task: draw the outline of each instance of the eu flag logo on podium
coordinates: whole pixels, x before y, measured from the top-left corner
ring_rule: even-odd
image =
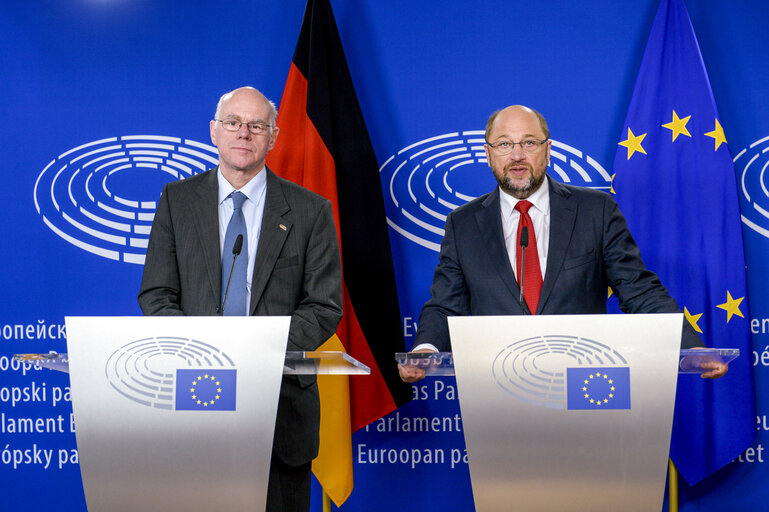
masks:
[[[567,369],[567,410],[630,409],[630,369],[626,367],[577,367]]]
[[[175,400],[176,410],[201,410],[232,411],[236,410],[236,392],[237,370],[233,369],[199,369],[177,369],[176,374],[176,395]]]

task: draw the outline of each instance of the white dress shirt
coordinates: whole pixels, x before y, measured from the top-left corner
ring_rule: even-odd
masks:
[[[248,244],[247,289],[246,311],[250,311],[250,303],[252,280],[257,250],[264,210],[264,201],[266,193],[266,173],[263,167],[248,183],[238,190],[248,198],[243,202],[242,210],[246,225],[246,231]],[[226,230],[234,210],[233,201],[229,196],[236,189],[222,176],[220,169],[217,173],[218,185],[218,208],[219,230],[220,253],[223,253]],[[222,266],[232,265],[232,255],[222,255]]]
[[[533,223],[541,271],[543,280],[546,272],[546,265],[549,246],[550,217],[549,186],[546,178],[539,189],[526,199],[534,205],[528,211]],[[520,217],[520,213],[514,209],[519,200],[499,189],[501,216],[505,245],[513,272],[517,279],[516,249],[517,243],[517,233]]]

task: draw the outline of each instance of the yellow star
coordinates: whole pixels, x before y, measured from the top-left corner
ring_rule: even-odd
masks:
[[[745,318],[739,308],[740,303],[744,300],[744,296],[735,300],[727,289],[727,300],[724,304],[717,305],[717,307],[726,311],[727,311],[727,322],[728,324],[732,317],[735,314],[742,318]]]
[[[686,117],[687,118],[680,119],[674,109],[673,112],[673,118],[671,122],[660,125],[663,127],[672,130],[672,141],[675,141],[677,137],[681,134],[691,137],[691,135],[686,127],[687,122],[691,119],[691,115]]]
[[[702,313],[695,315],[691,314],[686,307],[684,312],[686,318],[697,333],[704,333],[697,324],[697,323],[702,315]]]
[[[611,297],[613,293],[613,291],[611,287],[609,287],[608,290],[607,299]]]
[[[714,138],[715,142],[715,151],[720,147],[721,143],[727,143],[723,129],[718,120],[719,119],[715,119],[715,128],[713,131],[705,133],[704,135]]]
[[[613,398],[614,395],[611,393],[607,396],[609,396],[609,398]]]
[[[627,148],[628,150],[628,154],[627,159],[629,160],[633,154],[637,151],[642,153],[647,154],[641,144],[646,135],[646,133],[636,136],[635,136],[632,131],[628,126],[628,139],[619,143],[618,144]]]
[[[608,403],[608,399],[604,399],[603,403],[604,401],[604,403]]]
[[[191,397],[192,399],[196,399],[197,398],[196,395],[192,395]]]
[[[613,187],[613,182],[616,175],[616,172],[614,175],[613,173],[611,177],[610,190],[611,194],[616,194],[616,193]],[[610,292],[609,296],[610,294],[611,296],[611,288],[609,288]]]

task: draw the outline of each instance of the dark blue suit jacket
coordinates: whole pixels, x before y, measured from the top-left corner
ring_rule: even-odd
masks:
[[[619,299],[621,309],[627,313],[681,312],[656,275],[645,267],[638,248],[616,203],[608,193],[558,183],[548,176],[551,218],[549,248],[546,272],[536,315],[588,314],[607,313],[607,288],[611,287]],[[430,343],[442,351],[451,351],[446,316],[489,315],[522,315],[518,286],[505,247],[501,220],[499,188],[458,208],[449,215],[431,290],[431,298],[423,307],[414,344]],[[685,319],[682,347],[702,346],[702,342]]]

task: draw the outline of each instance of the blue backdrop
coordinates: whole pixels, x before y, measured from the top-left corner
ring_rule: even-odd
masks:
[[[11,363],[12,353],[66,351],[64,315],[136,315],[142,256],[152,211],[163,184],[212,164],[207,127],[221,93],[249,83],[279,103],[302,19],[305,0],[205,2],[130,0],[29,1],[0,6],[0,132],[4,185],[0,190],[3,219],[0,228],[3,302],[0,327],[0,493],[8,510],[85,510],[65,374],[22,368]],[[446,212],[493,187],[494,180],[481,158],[452,160],[452,148],[482,154],[480,131],[491,111],[515,102],[534,106],[547,117],[558,155],[550,172],[562,181],[606,188],[657,2],[550,1],[531,4],[500,2],[379,2],[372,0],[331,0],[349,66],[380,165],[405,335],[410,346],[420,308],[427,298]],[[747,259],[754,348],[753,358],[758,402],[758,443],[740,459],[696,487],[681,486],[681,510],[760,509],[769,498],[763,448],[769,399],[765,391],[769,361],[769,294],[765,285],[769,271],[769,193],[765,173],[769,143],[769,67],[765,66],[769,18],[763,2],[687,1],[738,177]],[[429,379],[414,387],[415,401],[354,436],[355,491],[342,510],[390,511],[396,505],[405,510],[473,510],[454,380]],[[78,158],[92,170],[106,164],[126,167],[97,182],[66,163]],[[426,165],[411,177],[398,167],[407,155]],[[421,417],[441,417],[438,427],[418,431]],[[176,158],[162,160],[169,147]]]

